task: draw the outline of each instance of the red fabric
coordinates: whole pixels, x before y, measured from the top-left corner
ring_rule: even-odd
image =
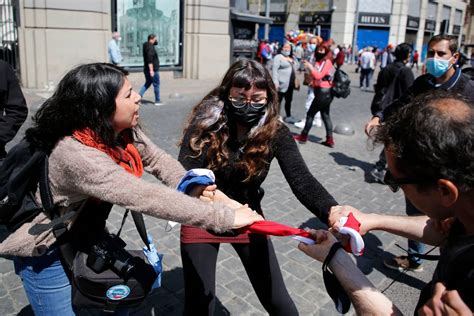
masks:
[[[128,172],[138,177],[142,176],[144,169],[140,154],[137,149],[133,144],[132,140],[128,139],[124,139],[126,144],[125,149],[119,148],[112,148],[102,143],[97,135],[89,128],[84,129],[79,131],[79,130],[74,131],[72,136],[84,145],[95,148],[109,155],[114,161]]]
[[[180,238],[180,242],[185,244],[204,243],[250,243],[249,234],[240,234],[236,236],[228,236],[218,235],[212,234],[205,230],[197,227],[186,225],[181,225]]]
[[[302,229],[294,228],[286,225],[271,221],[264,220],[256,222],[248,226],[244,227],[238,230],[243,233],[254,233],[270,235],[277,236],[288,236],[297,235],[312,239],[314,239],[310,233]]]
[[[360,223],[354,216],[352,212],[348,214],[348,218],[345,224],[344,223],[344,227],[348,227],[353,229],[357,231],[358,233],[360,230]],[[350,243],[348,242],[344,245],[344,249],[348,252],[352,252],[352,248]]]
[[[346,223],[345,222],[344,227],[348,227],[353,229],[357,231],[358,233],[360,230],[360,225],[361,225],[359,221],[355,218],[352,212],[348,214],[348,219]]]

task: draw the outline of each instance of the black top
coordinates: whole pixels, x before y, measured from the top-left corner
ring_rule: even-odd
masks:
[[[456,289],[464,302],[472,310],[474,310],[474,236],[465,234],[464,226],[457,220],[451,229],[446,245],[442,247],[440,251],[441,255],[440,259],[433,275],[432,281],[427,284],[422,290],[415,312],[422,306],[432,297],[432,293],[434,286],[437,282],[442,282],[448,290]]]
[[[263,191],[260,186],[267,177],[270,167],[270,162],[276,158],[285,177],[295,195],[302,204],[322,221],[327,224],[329,211],[331,207],[337,205],[336,201],[309,171],[288,128],[284,125],[280,124],[277,132],[271,143],[271,152],[264,170],[262,174],[255,176],[248,182],[242,182],[245,178],[244,172],[237,168],[235,164],[239,161],[240,153],[240,149],[242,145],[230,140],[227,143],[230,154],[228,165],[221,170],[213,170],[215,174],[217,187],[230,197],[241,203],[248,203],[251,209],[261,212],[261,207],[260,203],[263,196]],[[207,147],[204,148],[203,152],[199,157],[193,158],[196,154],[191,151],[189,146],[190,138],[194,131],[191,126],[184,137],[178,159],[186,170],[197,168],[208,168],[207,155]]]
[[[160,66],[158,55],[155,49],[154,45],[147,41],[147,42],[143,43],[143,49],[144,69],[149,72],[148,64],[153,64],[154,71],[158,71]]]
[[[423,75],[417,78],[407,92],[401,96],[398,100],[396,100],[387,107],[380,116],[382,120],[386,117],[390,115],[399,108],[409,103],[417,96],[430,91],[438,90],[444,90],[459,94],[472,101],[474,101],[474,80],[472,80],[470,76],[463,74],[459,68],[457,68],[455,74],[446,82],[440,85],[436,85],[435,79],[432,75],[428,74]]]
[[[25,99],[13,70],[6,62],[0,60],[0,158],[5,157],[5,146],[15,135],[27,117],[28,111]]]
[[[408,89],[413,84],[415,79],[412,70],[406,66],[402,61],[396,61],[389,64],[379,72],[375,88],[376,95],[374,97],[375,100],[381,92],[382,94],[380,102],[372,102],[371,110],[372,116],[381,116],[385,107],[395,100],[401,97]],[[394,91],[386,91],[389,87]],[[390,99],[384,99],[383,94]]]

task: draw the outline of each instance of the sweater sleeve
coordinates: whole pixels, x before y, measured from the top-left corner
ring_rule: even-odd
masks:
[[[338,204],[335,200],[317,179],[312,175],[299,151],[295,142],[286,126],[281,125],[277,134],[273,148],[275,156],[279,163],[281,169],[294,194],[302,204],[322,221],[327,224],[330,208]]]
[[[135,144],[140,153],[146,171],[152,174],[159,179],[166,185],[175,188],[185,173],[183,166],[174,158],[163,150],[158,147],[145,135],[141,129],[135,129],[138,140]]]
[[[281,55],[276,55],[273,61],[272,70],[272,78],[275,85],[279,85],[279,82],[278,71],[280,67],[281,59]]]
[[[173,189],[162,185],[145,181],[130,174],[118,165],[104,153],[70,139],[66,139],[58,143],[50,157],[50,181],[54,199],[56,195],[55,204],[62,197],[78,195],[85,197],[92,197],[155,217],[167,220],[171,220],[221,232],[231,229],[234,219],[234,211],[220,203],[209,204],[188,196]]]

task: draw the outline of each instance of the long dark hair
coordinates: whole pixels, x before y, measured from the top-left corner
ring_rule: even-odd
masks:
[[[128,72],[122,68],[106,63],[93,63],[78,66],[68,72],[60,81],[53,95],[45,101],[34,117],[34,126],[26,131],[26,139],[34,146],[49,152],[53,149],[57,142],[65,136],[72,135],[73,131],[89,128],[99,136],[101,141],[112,148],[118,144],[111,120],[116,108],[116,98],[125,81]]]
[[[229,154],[226,144],[229,139],[230,129],[225,108],[231,106],[228,97],[232,87],[249,89],[254,86],[259,89],[265,89],[267,93],[267,102],[265,114],[255,126],[251,128],[246,145],[243,150],[242,160],[237,167],[243,170],[247,176],[245,181],[249,181],[254,175],[258,175],[264,170],[264,166],[269,163],[267,159],[270,152],[270,143],[273,139],[280,123],[278,119],[279,113],[278,106],[278,95],[271,77],[266,68],[256,61],[244,59],[234,63],[228,70],[219,86],[214,89],[195,106],[185,127],[184,135],[190,127],[194,131],[190,138],[189,144],[184,144],[182,140],[180,145],[189,146],[196,153],[195,158],[203,153],[204,147],[208,146],[207,155],[208,169],[220,169],[228,164]]]

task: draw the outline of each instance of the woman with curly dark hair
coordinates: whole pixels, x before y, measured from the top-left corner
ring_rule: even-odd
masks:
[[[314,214],[327,224],[329,208],[338,204],[319,182],[310,173],[287,127],[278,119],[279,113],[278,95],[271,77],[267,70],[257,62],[249,60],[240,60],[233,64],[226,73],[220,85],[212,91],[194,107],[184,132],[178,159],[186,169],[199,168],[208,168],[214,171],[218,188],[231,198],[250,207],[263,215],[261,203],[264,193],[261,185],[267,176],[272,160],[276,158],[285,177],[296,197]],[[215,273],[217,257],[220,243],[231,243],[243,263],[253,287],[261,303],[270,315],[296,315],[298,312],[286,289],[270,238],[262,235],[252,234],[242,234],[234,236],[217,236],[198,228],[184,225],[181,228],[181,252],[183,264],[185,285],[185,315],[213,315],[215,300]],[[213,201],[220,200],[218,192],[212,195],[206,192]]]
[[[75,235],[73,230],[69,230],[71,240],[85,242],[90,235],[99,234],[90,227],[102,215],[97,212],[84,213],[83,206],[86,201],[114,204],[159,218],[169,219],[221,232],[248,225],[262,218],[244,206],[227,205],[220,203],[207,203],[180,193],[174,189],[185,173],[179,162],[152,143],[138,126],[140,97],[132,88],[127,78],[128,72],[111,64],[96,63],[78,66],[67,73],[59,83],[55,93],[43,105],[34,118],[34,126],[26,131],[26,138],[31,146],[43,150],[49,154],[49,166],[48,175],[54,204],[61,213],[78,212],[78,216],[73,217],[71,226],[86,222],[86,233]],[[36,235],[30,228],[38,224],[49,224],[53,216],[44,211],[30,222],[24,224],[0,244],[0,255],[14,256],[15,271],[21,276],[26,293],[35,315],[74,315],[71,300],[71,286],[60,260],[58,246],[51,229]],[[169,187],[141,180],[144,168]],[[96,217],[83,219],[80,214]],[[80,243],[80,250],[87,246]],[[103,232],[104,226],[97,228]]]

